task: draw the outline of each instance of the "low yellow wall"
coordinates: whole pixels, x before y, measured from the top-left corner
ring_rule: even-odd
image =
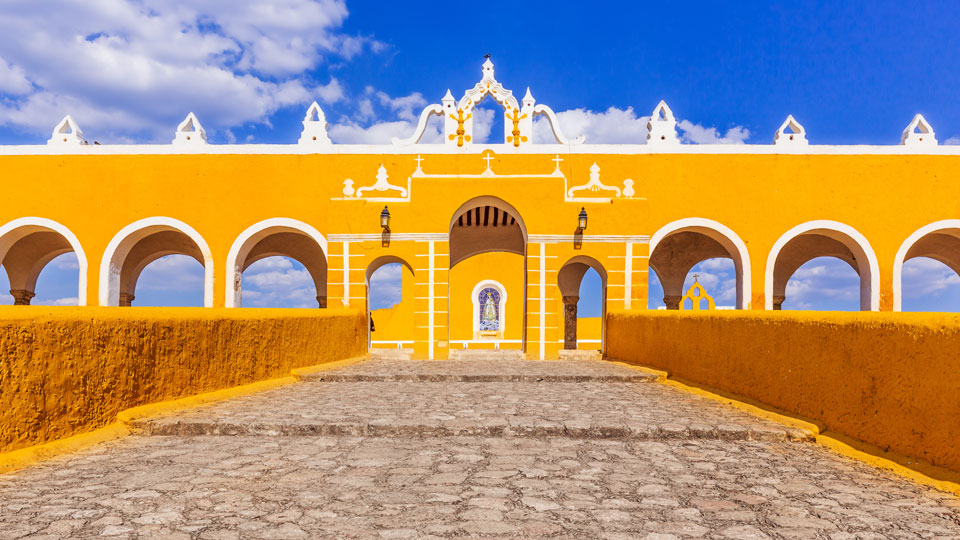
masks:
[[[960,316],[940,314],[754,312],[712,312],[708,314],[685,314],[651,311],[642,313],[617,311],[608,315],[607,355],[612,358],[662,369],[674,376],[760,402],[823,423],[827,429],[887,450],[918,458],[955,471],[960,470]]]
[[[7,307],[0,307],[0,452],[18,449],[101,427],[114,420],[119,411],[141,405],[289,375],[291,369],[362,355],[366,352],[366,318],[357,310],[216,309],[199,308]]]

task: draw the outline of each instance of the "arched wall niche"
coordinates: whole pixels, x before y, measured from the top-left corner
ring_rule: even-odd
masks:
[[[264,258],[275,256],[285,256],[296,260],[302,264],[310,274],[316,288],[318,307],[327,308],[327,240],[319,231],[307,223],[289,218],[272,218],[257,223],[244,230],[233,243],[228,254],[225,299],[225,307],[242,307],[242,273],[253,263]]]
[[[37,217],[24,217],[9,222],[0,227],[0,263],[6,270],[10,284],[10,293],[14,298],[16,304],[28,304],[34,295],[38,277],[45,266],[56,257],[65,253],[74,252],[77,257],[79,270],[78,285],[78,305],[83,306],[87,304],[87,280],[88,262],[82,246],[77,238],[68,228],[53,220]]]
[[[99,303],[103,306],[132,305],[137,281],[143,269],[151,262],[166,255],[179,254],[192,257],[204,266],[204,307],[213,307],[213,290],[214,262],[208,244],[197,231],[182,221],[173,218],[157,216],[143,219],[126,226],[113,237],[104,253],[100,269],[100,280]]]
[[[664,301],[668,309],[679,309],[679,303],[684,293],[682,289],[686,276],[692,267],[701,262],[712,258],[725,257],[733,260],[736,275],[736,309],[751,309],[751,268],[750,257],[745,244],[735,232],[721,223],[705,218],[686,218],[669,223],[657,231],[651,238],[649,247],[650,253],[649,266],[656,274],[664,290]]]
[[[765,309],[779,309],[786,297],[785,292],[787,283],[796,270],[806,262],[818,257],[835,257],[847,263],[857,272],[860,278],[860,310],[865,311],[879,311],[879,266],[875,253],[866,238],[855,229],[840,222],[825,220],[817,220],[798,225],[785,233],[776,241],[768,256],[765,274]]]

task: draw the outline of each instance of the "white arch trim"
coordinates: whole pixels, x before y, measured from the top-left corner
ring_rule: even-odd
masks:
[[[935,222],[922,227],[914,232],[903,242],[896,255],[893,268],[893,310],[898,312],[902,310],[902,273],[906,255],[911,247],[918,241],[925,236],[929,234],[948,229],[953,229],[960,230],[960,220],[956,219],[948,219]]]
[[[47,229],[56,232],[65,238],[71,246],[78,259],[79,274],[78,285],[78,306],[85,306],[87,302],[87,280],[88,262],[79,240],[68,228],[59,223],[49,219],[38,217],[23,217],[11,221],[0,227],[0,262],[4,259],[7,252],[17,241],[29,234]]]
[[[231,246],[227,259],[225,287],[225,307],[241,307],[241,278],[242,270],[240,266],[253,247],[261,240],[274,232],[293,231],[302,233],[316,241],[321,249],[325,259],[328,259],[328,246],[326,238],[316,229],[308,224],[294,219],[277,217],[265,220],[257,223],[244,230],[237,238]]]
[[[670,223],[662,227],[651,237],[649,245],[649,253],[651,257],[658,244],[672,234],[688,231],[698,232],[707,236],[718,242],[729,252],[738,256],[733,258],[737,275],[737,296],[736,305],[737,309],[751,309],[751,266],[749,253],[745,244],[742,240],[733,230],[718,222],[704,218],[685,218]]]
[[[862,263],[858,263],[861,269],[860,273],[861,291],[861,310],[865,310],[868,305],[870,311],[879,311],[880,284],[878,260],[871,246],[866,238],[854,228],[839,222],[828,220],[815,220],[798,225],[784,233],[775,243],[768,256],[765,271],[765,309],[773,310],[774,271],[776,261],[783,247],[791,240],[805,233],[813,232],[824,235],[839,241],[849,247],[859,262],[866,258],[868,265],[869,275],[868,279],[864,280]],[[849,239],[855,245],[850,245]]]
[[[204,307],[213,307],[214,275],[214,264],[212,255],[208,245],[202,236],[194,229],[182,221],[168,217],[156,216],[139,220],[126,226],[115,235],[108,245],[101,261],[99,292],[99,306],[119,306],[120,278],[123,262],[132,247],[140,240],[151,234],[165,230],[176,230],[188,236],[199,248],[204,260]]]
[[[473,321],[472,331],[476,332],[479,327],[479,306],[478,295],[484,288],[491,287],[499,289],[501,296],[499,315],[500,319],[500,330],[501,336],[505,336],[506,324],[506,314],[507,292],[505,287],[499,282],[495,280],[486,279],[479,281],[473,289],[472,296],[473,313],[472,317]]]

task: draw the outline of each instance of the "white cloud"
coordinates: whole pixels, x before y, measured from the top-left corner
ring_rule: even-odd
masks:
[[[403,266],[398,263],[391,263],[381,267],[370,277],[370,301],[372,309],[380,309],[393,306],[402,300],[402,284]]]
[[[169,140],[178,122],[192,109],[210,131],[264,120],[278,108],[318,99],[327,103],[339,100],[345,93],[336,78],[319,84],[306,75],[333,55],[349,59],[368,47],[379,50],[382,45],[370,39],[337,33],[348,13],[342,0],[281,0],[265,3],[218,0],[91,0],[87,2],[53,0],[46,2],[6,3],[0,15],[0,32],[17,38],[5,40],[0,65],[0,124],[46,135],[65,113],[73,114],[88,136],[123,141],[128,139]]]
[[[48,300],[44,299],[37,299],[31,302],[31,304],[36,305],[64,306],[74,306],[78,305],[78,297],[67,297],[65,298],[61,298]]]
[[[203,290],[203,284],[204,270],[202,265],[190,256],[175,254],[162,257],[152,262],[145,267],[139,276],[136,287],[137,291],[144,290],[182,292],[187,292]]]
[[[585,134],[587,143],[600,143],[645,144],[647,136],[649,116],[638,116],[632,107],[624,109],[612,107],[603,112],[595,112],[581,108],[558,112],[557,117],[563,134],[569,138]],[[749,130],[741,126],[734,126],[721,135],[716,127],[708,127],[685,120],[679,120],[678,131],[681,142],[696,144],[743,144],[750,136]],[[534,123],[534,134],[533,141],[539,143],[551,143],[555,141],[548,120],[539,116]]]
[[[313,280],[309,273],[298,261],[285,257],[275,256],[265,258],[250,265],[242,276],[242,305],[248,307],[317,308],[317,294]]]
[[[705,127],[700,124],[696,124],[687,120],[679,120],[678,127],[681,132],[681,141],[686,143],[701,144],[744,144],[750,135],[750,131],[742,126],[736,126],[728,129],[722,136],[716,127]]]
[[[791,276],[786,285],[783,309],[825,309],[836,310],[840,309],[855,310],[859,309],[860,289],[860,280],[858,274],[844,261],[831,257],[820,257],[807,262],[803,265]]]
[[[951,137],[947,139],[941,144],[948,145],[960,145],[960,137]]]
[[[936,260],[925,257],[917,257],[906,261],[903,265],[902,285],[903,295],[912,297],[929,295],[940,296],[949,289],[956,289],[960,284],[960,276],[946,265]]]

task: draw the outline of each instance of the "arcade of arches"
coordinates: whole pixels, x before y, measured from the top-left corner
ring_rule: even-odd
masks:
[[[6,271],[15,304],[30,304],[43,266],[64,252],[76,253],[79,269],[76,293],[80,305],[137,305],[136,287],[145,266],[170,253],[190,257],[202,265],[205,307],[242,307],[243,272],[258,260],[281,255],[295,260],[310,274],[318,307],[367,309],[376,271],[388,265],[399,265],[401,301],[376,312],[372,345],[412,349],[417,358],[447,358],[453,349],[517,349],[534,358],[557,358],[561,349],[604,347],[604,327],[577,318],[582,277],[589,271],[599,275],[602,311],[647,309],[651,271],[662,284],[664,305],[677,309],[689,270],[704,261],[720,258],[732,260],[736,288],[731,308],[776,310],[784,306],[791,277],[807,262],[820,257],[837,258],[857,273],[860,310],[900,310],[904,265],[925,257],[960,271],[960,219],[951,187],[960,179],[960,148],[931,144],[872,147],[806,146],[778,139],[775,145],[680,145],[673,115],[662,101],[650,122],[647,140],[621,145],[592,144],[563,133],[552,110],[527,94],[520,100],[495,79],[492,62],[484,62],[481,81],[457,100],[451,92],[423,111],[414,134],[386,145],[339,145],[330,143],[322,110],[312,105],[299,143],[284,145],[211,145],[202,137],[180,137],[171,146],[84,145],[79,134],[54,139],[48,146],[0,146],[1,170],[43,196],[0,200],[0,264]],[[503,110],[504,140],[488,145],[473,140],[472,109],[486,97]],[[443,143],[420,144],[428,119],[435,114],[443,118]],[[533,144],[533,117],[541,116],[557,143]],[[124,204],[104,204],[122,194]]]

